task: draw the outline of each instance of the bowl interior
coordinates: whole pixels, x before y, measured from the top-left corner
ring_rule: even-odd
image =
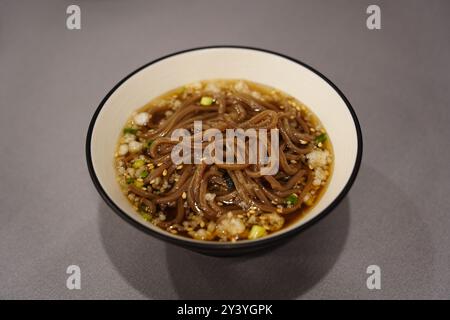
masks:
[[[92,165],[100,185],[112,201],[124,212],[137,222],[157,232],[169,237],[178,237],[163,231],[142,219],[134,210],[121,191],[116,179],[116,175],[113,165],[113,157],[120,132],[131,113],[151,100],[167,91],[191,82],[209,79],[245,79],[277,88],[305,103],[318,117],[326,129],[333,145],[334,153],[334,170],[328,187],[320,200],[304,218],[277,233],[270,235],[264,239],[276,236],[304,224],[313,219],[332,203],[345,187],[351,176],[357,161],[358,147],[357,129],[352,116],[344,100],[324,79],[309,69],[295,62],[280,56],[262,51],[240,48],[206,48],[187,52],[171,56],[149,65],[136,73],[119,85],[106,100],[98,115],[92,130],[90,150]],[[184,241],[199,241],[183,238]]]

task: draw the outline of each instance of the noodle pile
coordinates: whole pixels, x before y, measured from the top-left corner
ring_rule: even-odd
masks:
[[[258,238],[280,229],[293,216],[298,216],[317,199],[320,192],[324,187],[331,172],[331,157],[330,146],[323,129],[318,121],[306,107],[292,98],[277,91],[243,81],[212,81],[185,87],[172,92],[140,110],[149,117],[144,125],[138,125],[133,118],[129,121],[121,139],[116,161],[120,181],[128,198],[145,219],[170,232],[204,240],[232,241]],[[194,121],[202,121],[202,130],[216,128],[223,132],[227,129],[279,129],[279,170],[275,175],[262,177],[259,164],[204,164],[173,164],[170,153],[178,141],[172,141],[170,137],[174,130],[184,128],[194,134]],[[210,105],[202,105],[203,97],[213,98]],[[209,143],[203,142],[202,149]]]

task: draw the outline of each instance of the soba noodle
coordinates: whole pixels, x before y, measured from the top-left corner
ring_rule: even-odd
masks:
[[[191,84],[172,91],[154,100],[132,115],[127,123],[119,140],[115,160],[119,182],[129,200],[144,219],[169,232],[202,240],[231,241],[260,238],[281,229],[302,215],[317,202],[329,179],[332,167],[332,154],[331,145],[324,129],[317,118],[302,103],[275,89],[242,80],[217,80]],[[279,157],[279,169],[275,175],[262,175],[262,163],[216,163],[208,164],[204,162],[175,164],[171,156],[174,147],[180,142],[171,138],[176,130],[185,129],[192,134],[192,141],[207,130],[215,128],[224,133],[228,129],[278,129],[279,135],[278,153]],[[204,151],[210,141],[203,141],[196,145],[189,142],[190,146]],[[245,160],[254,146],[246,139],[245,144]],[[202,123],[202,132],[194,132],[195,123]],[[268,138],[268,145],[276,142]]]

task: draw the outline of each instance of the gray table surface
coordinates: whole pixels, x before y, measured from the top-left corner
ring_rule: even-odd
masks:
[[[0,0],[0,298],[84,299],[263,298],[289,299],[344,298],[370,299],[427,298],[445,299],[450,297],[450,197],[449,101],[450,1],[100,1],[8,1]],[[164,243],[138,231],[115,215],[100,198],[88,175],[84,150],[87,127],[96,107],[110,88],[126,74],[147,62],[174,51],[212,44],[231,44],[253,46],[279,51],[308,63],[328,76],[349,98],[361,122],[364,138],[364,154],[360,173],[350,193],[332,214],[282,247],[256,256],[225,259],[204,256]],[[71,2],[81,6],[82,29],[75,31],[66,30],[66,8]],[[371,31],[366,28],[366,7],[373,2],[381,6],[382,30]],[[381,266],[381,290],[368,290],[366,286],[366,267],[373,264]],[[67,290],[66,285],[66,268],[73,264],[81,267],[81,290]]]

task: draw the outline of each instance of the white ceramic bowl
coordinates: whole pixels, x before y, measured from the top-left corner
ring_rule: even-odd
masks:
[[[149,233],[170,242],[207,253],[225,255],[249,251],[267,246],[298,232],[316,221],[334,208],[349,190],[357,174],[361,160],[362,150],[362,137],[358,121],[354,111],[347,99],[334,84],[319,72],[299,61],[277,53],[253,48],[230,46],[220,46],[191,49],[166,56],[147,64],[128,75],[115,86],[103,100],[93,116],[87,136],[86,151],[89,170],[94,183],[102,197],[113,210],[132,224]],[[246,240],[234,243],[199,241],[170,234],[145,221],[134,210],[119,188],[113,163],[113,157],[120,132],[131,113],[159,95],[177,87],[200,80],[225,78],[244,79],[263,84],[279,89],[305,103],[318,117],[326,129],[334,149],[334,170],[328,187],[319,201],[304,218],[278,232],[257,240]]]

